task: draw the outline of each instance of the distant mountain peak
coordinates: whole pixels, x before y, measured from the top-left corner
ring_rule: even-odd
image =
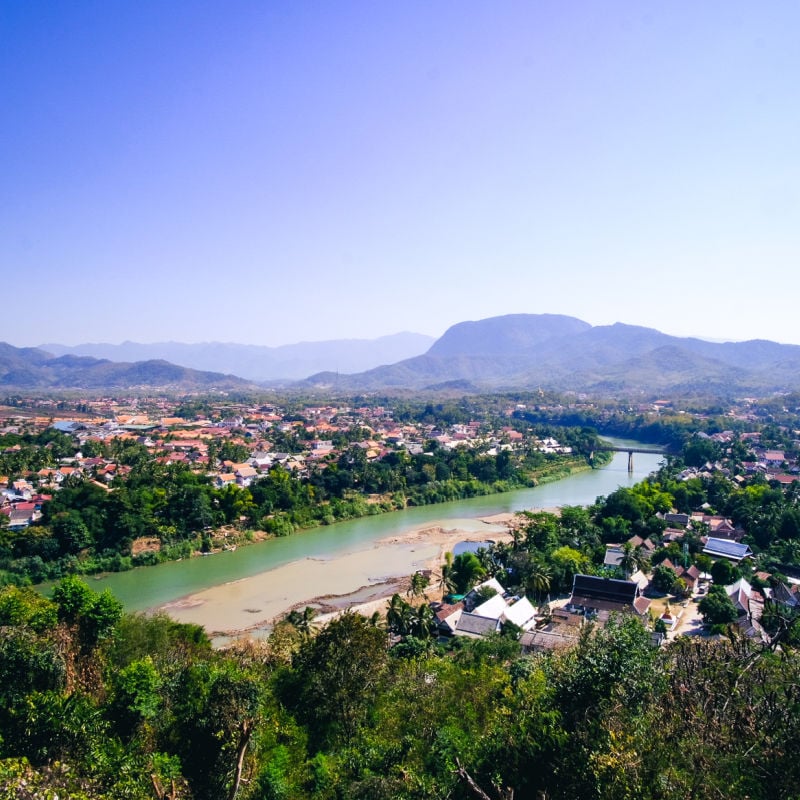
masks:
[[[428,350],[428,355],[445,356],[457,354],[488,355],[505,355],[511,350],[528,350],[547,340],[579,333],[591,329],[590,324],[570,316],[550,314],[512,314],[475,321],[462,322],[452,326]]]

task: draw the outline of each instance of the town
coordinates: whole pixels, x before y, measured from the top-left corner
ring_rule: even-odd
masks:
[[[328,403],[289,397],[269,402],[203,398],[6,398],[1,425],[0,651],[2,747],[0,778],[15,791],[57,788],[64,796],[157,798],[268,797],[566,797],[791,796],[797,775],[784,756],[797,740],[800,626],[800,428],[796,398],[746,399],[725,408],[703,409],[665,400],[642,404],[535,393],[452,400],[342,399]],[[496,540],[445,553],[440,563],[408,575],[401,589],[363,612],[357,605],[322,615],[316,606],[294,607],[272,623],[266,638],[237,637],[213,648],[207,631],[159,613],[128,614],[108,590],[95,593],[80,575],[141,569],[166,561],[221,553],[312,527],[417,505],[516,490],[605,466],[612,456],[600,434],[661,446],[659,469],[637,484],[620,486],[593,503],[509,514]],[[89,764],[74,754],[87,748],[99,755]]]

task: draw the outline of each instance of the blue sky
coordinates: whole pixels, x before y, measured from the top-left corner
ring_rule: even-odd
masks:
[[[367,338],[408,330],[438,335],[455,322],[510,313],[565,313],[598,325],[622,321],[678,334],[721,339],[765,338],[800,344],[797,306],[800,295],[800,47],[800,5],[793,2],[412,2],[31,2],[0,0],[0,265],[4,292],[0,339],[19,345],[97,341],[230,341],[274,345],[305,340]]]

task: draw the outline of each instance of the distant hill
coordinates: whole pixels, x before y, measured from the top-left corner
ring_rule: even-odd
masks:
[[[570,316],[516,314],[455,324],[437,340],[417,334],[404,333],[373,340],[345,340],[301,343],[274,348],[226,343],[89,344],[72,347],[49,345],[38,348],[18,348],[0,344],[0,386],[34,389],[136,387],[167,388],[247,388],[247,381],[281,381],[298,387],[344,391],[486,391],[539,388],[603,393],[638,392],[650,395],[672,392],[732,394],[800,390],[800,346],[760,340],[717,343],[694,338],[673,337],[651,328],[622,324],[595,326]]]
[[[693,338],[674,337],[650,328],[621,324],[594,326],[569,316],[516,314],[454,325],[422,355],[352,375],[322,373],[311,376],[304,385],[320,387],[335,385],[340,390],[360,391],[404,388],[414,390],[432,389],[446,385],[470,385],[481,391],[524,388],[605,392],[639,391],[651,394],[665,391],[762,392],[800,389],[800,346],[761,341],[715,343]]]
[[[169,342],[146,344],[127,341],[121,344],[83,344],[71,347],[58,344],[43,344],[40,348],[56,355],[78,355],[125,362],[161,359],[190,368],[234,374],[251,381],[300,380],[311,374],[325,370],[333,372],[354,373],[397,362],[423,353],[434,343],[434,338],[420,334],[405,332],[373,339],[334,340],[317,342],[304,342],[276,347],[215,342],[192,344]]]
[[[472,321],[459,323],[450,327],[427,351],[427,355],[439,358],[469,354],[473,356],[503,356],[532,352],[546,341],[575,335],[591,329],[591,325],[578,319],[566,316],[545,314],[539,315],[516,314],[490,318],[476,322]]]
[[[231,375],[189,369],[161,360],[150,360],[131,363],[123,363],[83,356],[68,355],[56,356],[38,348],[17,348],[5,343],[0,343],[0,386],[10,389],[39,391],[72,389],[79,390],[96,390],[119,389],[131,390],[146,389],[174,390],[247,389],[251,383]]]

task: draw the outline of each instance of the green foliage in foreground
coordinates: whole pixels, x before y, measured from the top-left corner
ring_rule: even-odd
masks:
[[[388,632],[374,622],[348,612],[316,632],[301,613],[277,626],[269,641],[214,652],[200,629],[157,616],[119,616],[112,601],[74,580],[60,584],[51,601],[14,586],[0,591],[0,800],[13,798],[260,799],[301,800],[469,798],[637,798],[663,800],[686,798],[793,798],[800,778],[800,656],[787,646],[778,654],[731,635],[716,641],[684,638],[661,650],[651,648],[649,633],[633,618],[614,619],[604,628],[586,628],[575,649],[546,656],[522,656],[514,639],[498,637],[438,649],[411,637],[419,646],[390,647]],[[405,601],[398,597],[393,625],[402,625]]]

